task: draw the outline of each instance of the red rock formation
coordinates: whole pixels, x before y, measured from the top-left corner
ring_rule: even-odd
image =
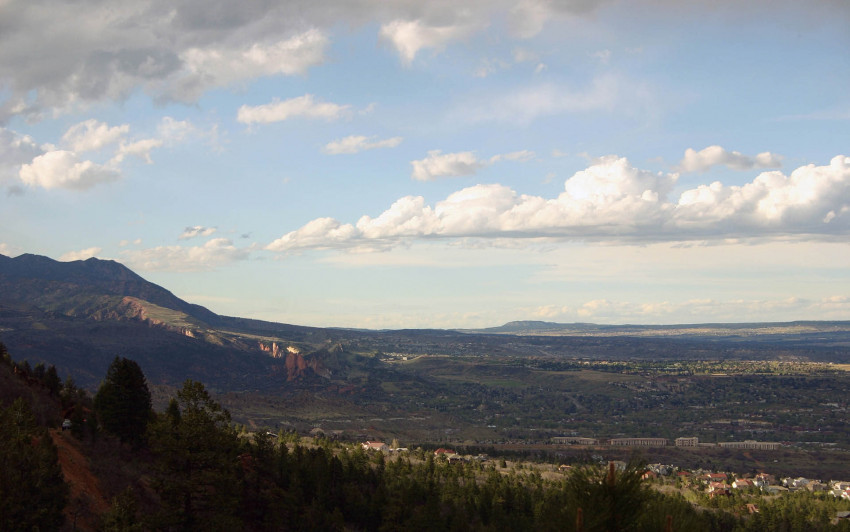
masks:
[[[285,366],[287,370],[287,380],[290,381],[302,376],[309,367],[303,356],[299,354],[288,352],[285,361]]]
[[[272,342],[271,346],[267,346],[261,342],[259,342],[259,346],[260,350],[269,354],[273,358],[282,358],[282,352],[277,342]]]

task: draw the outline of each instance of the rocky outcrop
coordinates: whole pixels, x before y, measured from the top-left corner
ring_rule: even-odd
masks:
[[[298,355],[302,352],[299,348],[291,345],[286,347],[285,350],[281,348],[279,342],[272,342],[269,346],[262,342],[258,342],[259,349],[273,358],[283,358],[285,354],[288,355],[293,354]]]
[[[114,309],[92,316],[96,319],[134,320],[146,323],[150,326],[164,329],[172,332],[176,332],[184,336],[191,338],[196,338],[196,332],[187,327],[172,325],[160,320],[152,318],[148,315],[144,302],[134,297],[127,296],[122,299],[120,304]]]
[[[302,354],[300,349],[294,346],[289,346],[282,348],[280,343],[276,342],[272,342],[269,344],[262,342],[258,342],[258,346],[261,351],[276,359],[283,359],[284,365],[287,375],[287,381],[299,380],[307,376],[316,375],[326,378],[330,377],[331,371],[325,367],[319,357],[312,356],[306,357]]]
[[[282,352],[277,342],[272,342],[271,345],[267,345],[262,342],[258,342],[259,348],[262,351],[268,354],[273,358],[282,358]]]
[[[299,380],[311,374],[326,378],[330,378],[331,374],[330,370],[323,365],[320,359],[313,357],[307,358],[299,353],[290,351],[285,354],[285,365],[287,372],[287,381]]]

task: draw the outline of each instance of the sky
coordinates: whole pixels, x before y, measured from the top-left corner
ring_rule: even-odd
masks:
[[[0,255],[35,253],[66,261],[95,257],[116,260],[182,298],[222,314],[304,325],[368,328],[471,328],[497,326],[512,320],[653,324],[850,319],[850,3],[843,0],[711,0],[393,0],[232,0],[104,1],[0,0]]]

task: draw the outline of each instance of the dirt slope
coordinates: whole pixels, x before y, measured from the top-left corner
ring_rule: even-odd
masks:
[[[58,459],[66,481],[70,488],[69,501],[64,512],[66,516],[66,527],[70,530],[76,526],[76,530],[94,531],[98,516],[104,513],[111,505],[101,490],[98,479],[94,475],[89,466],[89,461],[80,451],[74,439],[70,434],[59,429],[51,429],[50,434],[52,439],[58,450]]]

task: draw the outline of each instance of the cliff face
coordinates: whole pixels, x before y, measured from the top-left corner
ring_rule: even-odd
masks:
[[[133,297],[128,296],[123,298],[118,306],[92,315],[93,319],[109,319],[118,320],[127,319],[140,321],[146,323],[150,326],[157,327],[184,335],[191,338],[195,338],[195,334],[191,328],[167,323],[161,320],[150,317],[143,301]]]

